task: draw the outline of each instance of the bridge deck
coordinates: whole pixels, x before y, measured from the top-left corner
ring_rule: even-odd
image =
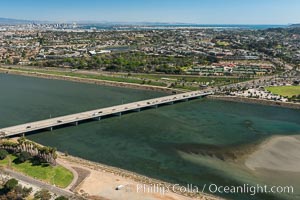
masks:
[[[173,102],[186,100],[199,97],[206,96],[213,93],[208,92],[195,91],[179,94],[162,97],[135,102],[104,108],[74,114],[58,117],[48,119],[34,122],[27,123],[15,126],[0,129],[0,137],[9,137],[27,133],[30,132],[54,127],[73,123],[77,123],[84,120],[93,119],[98,119],[105,116],[117,114],[122,114],[123,112],[130,111],[138,110],[144,108],[156,106],[163,104],[173,103]]]

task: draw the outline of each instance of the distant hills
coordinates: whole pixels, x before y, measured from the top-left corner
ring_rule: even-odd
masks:
[[[142,26],[140,25],[149,26],[166,26],[171,25],[169,26],[176,25],[181,25],[186,26],[190,25],[201,26],[205,26],[205,24],[199,24],[174,22],[173,23],[169,22],[119,22],[101,21],[97,21],[84,20],[80,21],[73,21],[63,22],[66,23],[71,23],[75,22],[78,24],[91,24],[98,25],[96,24],[117,25],[133,25]],[[0,25],[10,25],[23,24],[36,23],[40,24],[51,23],[59,23],[61,22],[49,21],[30,20],[24,19],[16,19],[10,18],[0,17]],[[296,23],[298,24],[291,24],[287,26],[292,28],[296,27],[300,27],[300,23]],[[242,26],[240,25],[231,25],[232,26]],[[208,26],[217,26],[213,24],[211,25]],[[225,24],[224,24],[222,25],[228,26],[230,26]],[[219,26],[223,24],[217,25]]]
[[[9,18],[1,18],[0,16],[0,24],[4,25],[5,24],[26,24],[35,22],[36,21],[28,20],[13,19]]]
[[[300,23],[296,24],[291,24],[290,27],[300,27]]]
[[[84,20],[80,21],[68,21],[63,23],[71,23],[75,22],[79,24],[106,24],[113,25],[111,24],[126,25],[170,25],[174,24],[179,25],[184,25],[187,23],[177,23],[159,22],[119,22],[101,21],[95,21],[87,20]],[[49,21],[30,20],[17,19],[7,18],[0,17],[0,25],[4,25],[4,24],[8,25],[15,24],[20,24],[37,23],[59,23],[61,22]]]

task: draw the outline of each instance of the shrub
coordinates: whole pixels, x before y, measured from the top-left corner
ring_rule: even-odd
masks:
[[[5,150],[4,149],[0,149],[0,160],[1,160],[5,159],[8,154],[9,153]]]
[[[30,159],[31,157],[31,155],[27,152],[24,151],[20,153],[18,157],[18,161],[22,163]]]
[[[55,199],[56,200],[68,200],[68,198],[63,196],[60,196]]]
[[[12,178],[13,179],[10,179],[5,183],[4,188],[9,191],[13,190],[18,185],[18,181],[16,179]]]
[[[43,189],[39,191],[34,194],[35,199],[45,200],[49,200],[51,199],[51,195],[48,190]]]

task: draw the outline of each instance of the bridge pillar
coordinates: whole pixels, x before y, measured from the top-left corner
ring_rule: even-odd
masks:
[[[99,121],[101,120],[101,117],[98,117],[94,118],[94,120]]]
[[[53,131],[53,127],[48,127],[47,130],[49,131]]]
[[[156,105],[152,105],[149,107],[154,108],[158,108],[158,107],[157,103]]]
[[[115,114],[113,115],[120,116],[123,114],[121,112],[117,113],[113,113]]]
[[[175,103],[173,101],[171,102],[166,103],[169,105],[173,105]]]
[[[70,123],[75,126],[78,126],[78,121],[74,122]]]
[[[138,109],[134,109],[133,111],[138,112],[142,111],[141,110],[139,107]]]

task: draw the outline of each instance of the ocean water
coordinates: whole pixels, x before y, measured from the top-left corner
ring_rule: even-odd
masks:
[[[181,184],[194,184],[201,188],[204,184],[231,185],[266,183],[266,181],[248,170],[239,162],[235,162],[234,158],[254,144],[273,135],[289,135],[300,134],[300,111],[284,108],[201,99],[145,111],[106,119],[101,121],[81,124],[76,127],[72,126],[50,132],[44,132],[28,136],[28,138],[45,145],[57,147],[60,151],[94,161],[136,172],[150,177]],[[0,74],[0,128],[12,125],[45,118],[51,113],[55,116],[106,106],[120,104],[122,100],[127,102],[165,95],[161,93],[121,88],[108,87],[54,80],[49,80]],[[240,194],[236,195],[216,194],[231,199],[298,199],[300,193],[296,190],[295,194],[282,196],[266,194],[253,196]]]

